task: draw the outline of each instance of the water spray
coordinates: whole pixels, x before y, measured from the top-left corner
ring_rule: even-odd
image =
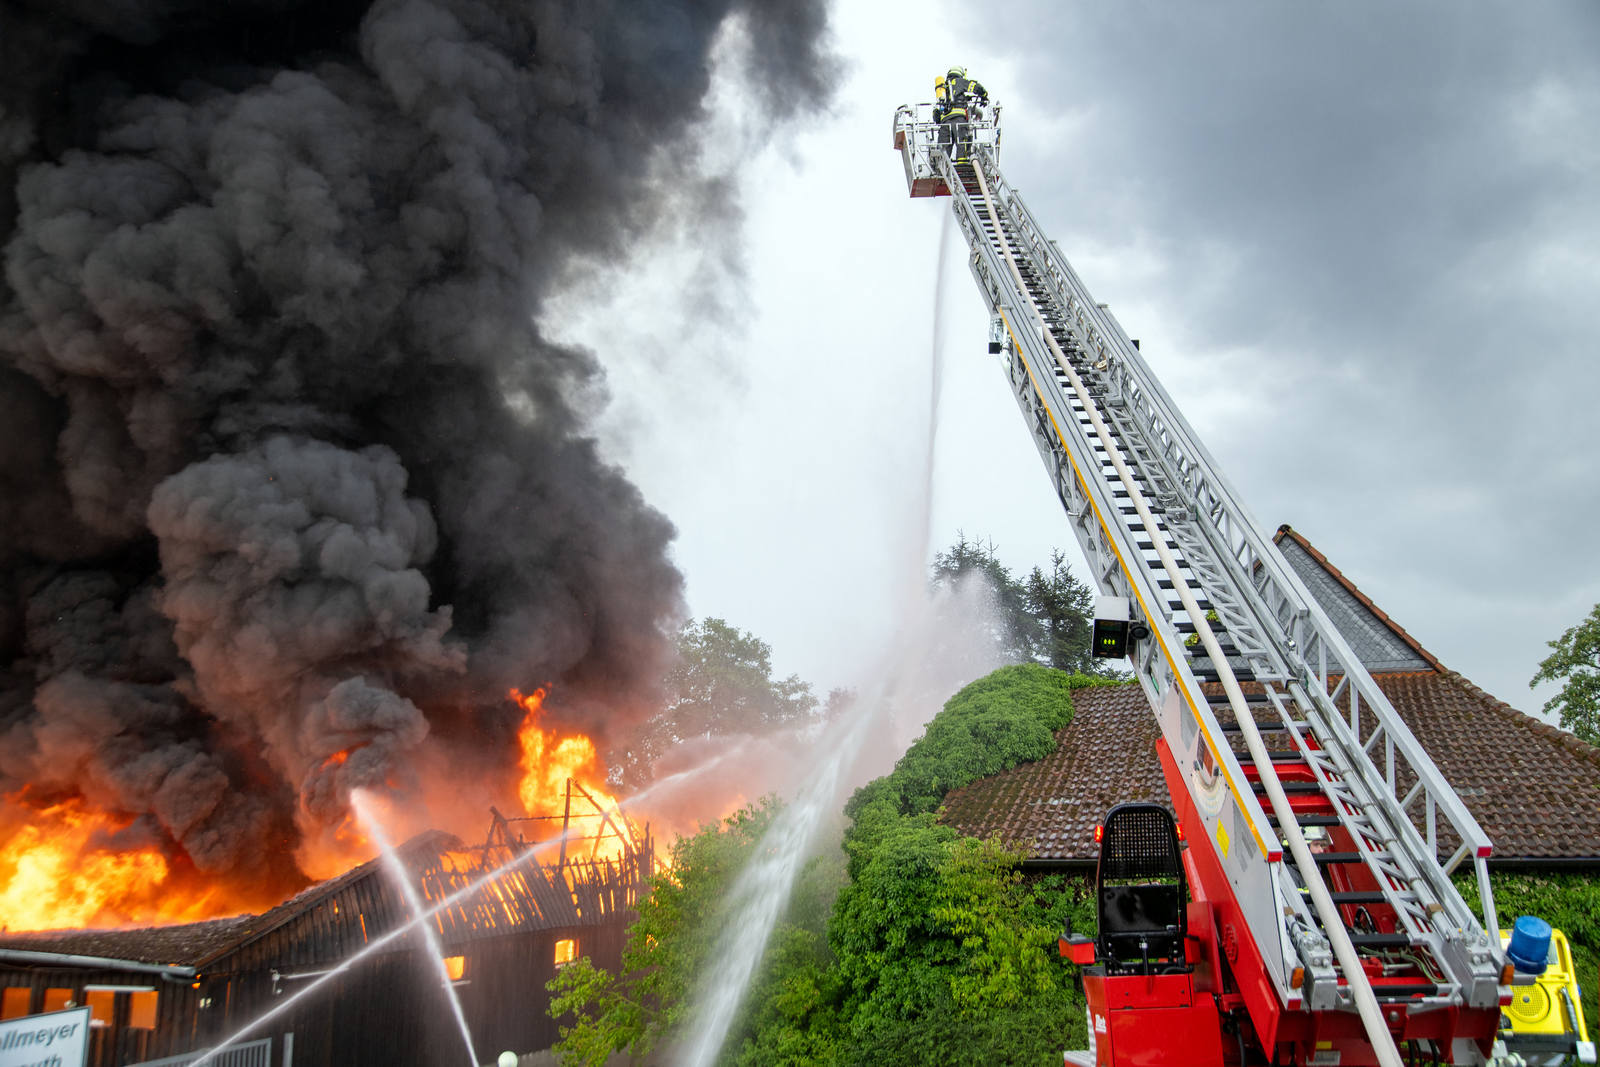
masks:
[[[371,807],[366,790],[353,790],[350,796],[351,807],[371,837],[379,846],[385,867],[400,890],[414,916],[423,913],[423,904],[409,875]],[[477,1062],[474,1045],[461,1003],[444,962],[444,955],[438,932],[430,921],[420,924],[429,955],[456,1019],[469,1056],[469,1067],[476,1067]]]
[[[795,878],[811,852],[817,828],[824,814],[835,809],[840,780],[855,758],[871,714],[857,715],[837,745],[825,746],[830,754],[809,788],[777,815],[757,846],[756,855],[739,876],[730,894],[730,918],[711,958],[723,961],[701,1002],[706,1012],[695,1041],[683,1061],[689,1067],[706,1067],[717,1057],[776,921],[788,901]]]
[[[851,718],[848,727],[835,743],[818,746],[824,755],[808,787],[775,817],[731,891],[728,917],[713,958],[721,961],[700,1000],[704,1016],[698,1020],[698,1032],[682,1062],[688,1067],[708,1067],[719,1055],[771,933],[787,902],[801,867],[814,850],[816,834],[825,814],[838,809],[842,782],[856,764],[868,732],[893,703],[904,645],[897,641],[873,696],[860,702],[861,711]],[[913,552],[900,554],[900,558],[916,560],[916,570],[906,569],[903,594],[908,600],[922,595],[921,570],[931,550],[933,493],[940,397],[942,392],[944,335],[941,312],[952,226],[948,215],[941,233],[934,280],[934,329],[932,334],[928,420],[921,488]]]

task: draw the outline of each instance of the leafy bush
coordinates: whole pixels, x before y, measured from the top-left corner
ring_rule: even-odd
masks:
[[[849,800],[844,811],[854,822],[846,837],[846,851],[851,857],[853,878],[857,853],[870,848],[878,832],[902,817],[935,813],[947,792],[1017,765],[1042,758],[1055,748],[1054,732],[1071,723],[1071,690],[1085,685],[1116,684],[1103,678],[1068,674],[1031,663],[1003,667],[965,687],[951,698],[897,763],[891,773],[864,786]]]
[[[1085,1044],[1082,992],[1055,952],[1055,936],[1070,913],[1080,920],[1093,903],[1065,879],[1039,879],[1025,885],[1018,869],[1022,855],[993,842],[964,838],[935,820],[947,791],[1046,755],[1055,747],[1054,732],[1071,723],[1071,689],[1106,681],[1025,664],[1000,669],[957,692],[889,774],[858,790],[845,809],[853,821],[845,837],[851,881],[841,892],[828,928],[840,985],[839,1028],[842,1055],[848,1063],[1057,1063],[1062,1049]]]
[[[908,817],[884,833],[857,878],[842,892],[829,930],[843,997],[839,1013],[845,1059],[853,1063],[1056,1063],[1063,1048],[1083,1038],[1082,1001],[1054,950],[1056,930],[1020,883],[1019,856],[996,842],[960,837],[925,815]]]

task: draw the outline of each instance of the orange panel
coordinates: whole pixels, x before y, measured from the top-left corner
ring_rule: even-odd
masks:
[[[90,1026],[95,1027],[110,1027],[114,1020],[114,1010],[115,992],[111,990],[87,990],[84,996],[84,1003],[91,1009]]]
[[[31,1004],[31,988],[23,987],[6,987],[3,992],[3,1000],[0,1000],[0,1019],[11,1019],[28,1015]]]
[[[153,990],[130,993],[130,1006],[128,1027],[138,1029],[154,1029],[156,1025],[159,992]]]

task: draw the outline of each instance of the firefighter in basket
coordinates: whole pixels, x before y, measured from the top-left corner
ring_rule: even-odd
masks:
[[[940,144],[946,147],[953,161],[960,162],[969,160],[972,149],[971,122],[979,117],[977,110],[988,103],[988,93],[982,85],[969,77],[964,67],[951,67],[946,73],[936,78],[934,120],[940,124]]]

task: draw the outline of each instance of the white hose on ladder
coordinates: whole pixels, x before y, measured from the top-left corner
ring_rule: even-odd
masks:
[[[1150,537],[1153,545],[1218,674],[1289,849],[1303,876],[1315,909],[1344,975],[1380,1067],[1404,1067],[1347,930],[1310,852],[1237,681],[1216,638],[1158,530],[1158,523],[1083,383],[1052,334],[1031,298],[1028,305],[1047,345],[1071,383]],[[1020,292],[1028,292],[995,209],[981,165],[974,159],[972,166],[1002,250]]]

